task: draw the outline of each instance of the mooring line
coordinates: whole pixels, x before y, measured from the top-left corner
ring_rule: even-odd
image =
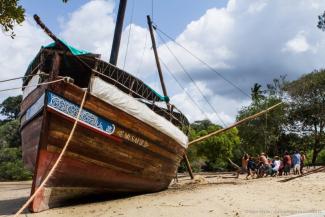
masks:
[[[24,76],[12,78],[3,80],[0,80],[0,83],[2,83],[16,80],[25,78],[32,77],[36,75],[44,75],[48,76],[48,74],[44,73],[36,73],[36,74]]]
[[[68,138],[58,158],[46,177],[41,184],[37,189],[30,197],[26,203],[18,210],[14,217],[18,217],[28,206],[33,200],[37,195],[43,188],[49,179],[53,174],[62,158],[73,136],[77,125],[79,121],[80,115],[85,103],[87,94],[87,90],[85,90],[79,110],[73,126]]]
[[[11,90],[22,89],[28,87],[36,87],[44,85],[56,83],[62,81],[69,81],[70,78],[69,77],[66,77],[56,80],[48,82],[45,82],[33,85],[29,85],[18,87],[11,88],[5,89],[0,90],[0,92],[10,91]]]
[[[47,76],[49,75],[43,72],[38,73],[34,74],[32,73],[37,69],[39,69],[39,66],[43,63],[39,63],[29,74],[29,75],[18,77],[8,79],[2,80],[1,79],[0,83],[16,80],[26,78],[31,77],[35,75],[47,75]]]

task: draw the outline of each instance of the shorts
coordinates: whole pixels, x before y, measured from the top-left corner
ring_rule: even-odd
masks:
[[[294,171],[300,171],[300,164],[295,164],[294,167]]]

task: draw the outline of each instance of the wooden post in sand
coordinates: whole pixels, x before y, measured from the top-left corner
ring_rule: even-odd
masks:
[[[194,180],[194,176],[192,171],[191,166],[188,159],[186,152],[184,155],[184,160],[186,164],[189,174],[192,180],[193,178]]]

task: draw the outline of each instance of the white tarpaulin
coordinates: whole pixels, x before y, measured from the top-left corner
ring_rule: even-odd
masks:
[[[171,123],[163,117],[157,114],[145,105],[129,95],[120,90],[115,86],[108,83],[97,77],[92,80],[91,89],[91,94],[120,109],[129,114],[153,127],[163,133],[174,139],[184,147],[187,148],[188,140],[187,136],[178,128]]]

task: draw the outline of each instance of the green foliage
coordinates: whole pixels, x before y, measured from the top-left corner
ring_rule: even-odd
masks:
[[[20,123],[18,119],[16,119],[18,115],[19,107],[21,100],[21,95],[16,97],[10,97],[3,101],[0,105],[1,110],[1,114],[7,116],[7,120],[2,120],[0,124],[0,180],[25,180],[31,178],[31,173],[24,168],[22,161],[22,152],[20,146],[21,146],[20,133],[19,131]]]
[[[320,151],[325,147],[325,108],[325,70],[316,70],[311,73],[304,75],[297,80],[287,84],[285,87],[285,89],[290,97],[290,103],[289,118],[290,130],[299,134],[303,134],[312,138],[313,142],[313,153],[314,151],[312,162],[316,162],[317,156]]]
[[[10,32],[10,35],[13,39],[15,35],[13,31],[14,25],[19,24],[21,24],[25,19],[25,14],[24,16],[25,11],[20,4],[19,6],[18,4],[19,0],[0,0],[0,25],[2,26],[2,30],[5,32]]]
[[[257,102],[265,98],[264,94],[263,96],[264,91],[261,90],[261,86],[262,87],[260,84],[256,83],[255,83],[253,87],[252,89],[251,87],[251,95],[252,101]]]
[[[208,139],[193,145],[189,147],[188,152],[188,156],[194,171],[199,171],[204,165],[206,170],[224,170],[228,165],[227,158],[232,158],[234,150],[238,148],[239,141],[238,132],[236,128],[235,128],[222,134],[208,138]],[[197,121],[191,124],[190,136],[190,140],[192,140],[208,134],[221,128],[220,126],[214,124],[207,120]]]
[[[325,150],[323,149],[318,155],[318,157],[316,161],[317,165],[318,164],[324,165],[325,163]]]
[[[22,95],[20,95],[13,97],[9,97],[3,101],[0,105],[0,114],[7,117],[7,120],[11,120],[19,118],[18,117],[18,116],[20,109],[20,104],[22,100]]]
[[[21,152],[22,151],[18,148],[2,148],[0,154],[0,179],[1,181],[8,180],[25,180],[30,179],[32,174],[27,170],[23,167]]]
[[[4,32],[8,32],[10,33],[10,37],[13,38],[15,37],[15,34],[13,30],[15,25],[20,24],[25,20],[25,9],[20,5],[19,4],[19,0],[0,0],[0,26],[2,27],[2,31]],[[67,0],[63,0],[61,1],[65,3],[69,1]]]
[[[281,143],[281,137],[284,133],[284,126],[286,119],[285,106],[281,106],[267,113],[266,114],[238,126],[239,134],[241,141],[241,146],[243,150],[251,155],[256,155],[262,152],[266,152],[272,155],[279,154]],[[257,84],[251,89],[252,103],[248,106],[242,108],[237,116],[237,120],[241,120],[268,108],[275,104],[281,102],[281,97],[283,93],[281,89],[285,82],[285,77],[281,77],[281,79],[274,79],[272,84],[268,84],[266,90],[261,90],[261,85]]]
[[[17,120],[8,121],[1,125],[0,126],[0,148],[11,147],[19,147],[21,144],[20,134],[19,129],[20,125],[19,120],[15,119]]]

